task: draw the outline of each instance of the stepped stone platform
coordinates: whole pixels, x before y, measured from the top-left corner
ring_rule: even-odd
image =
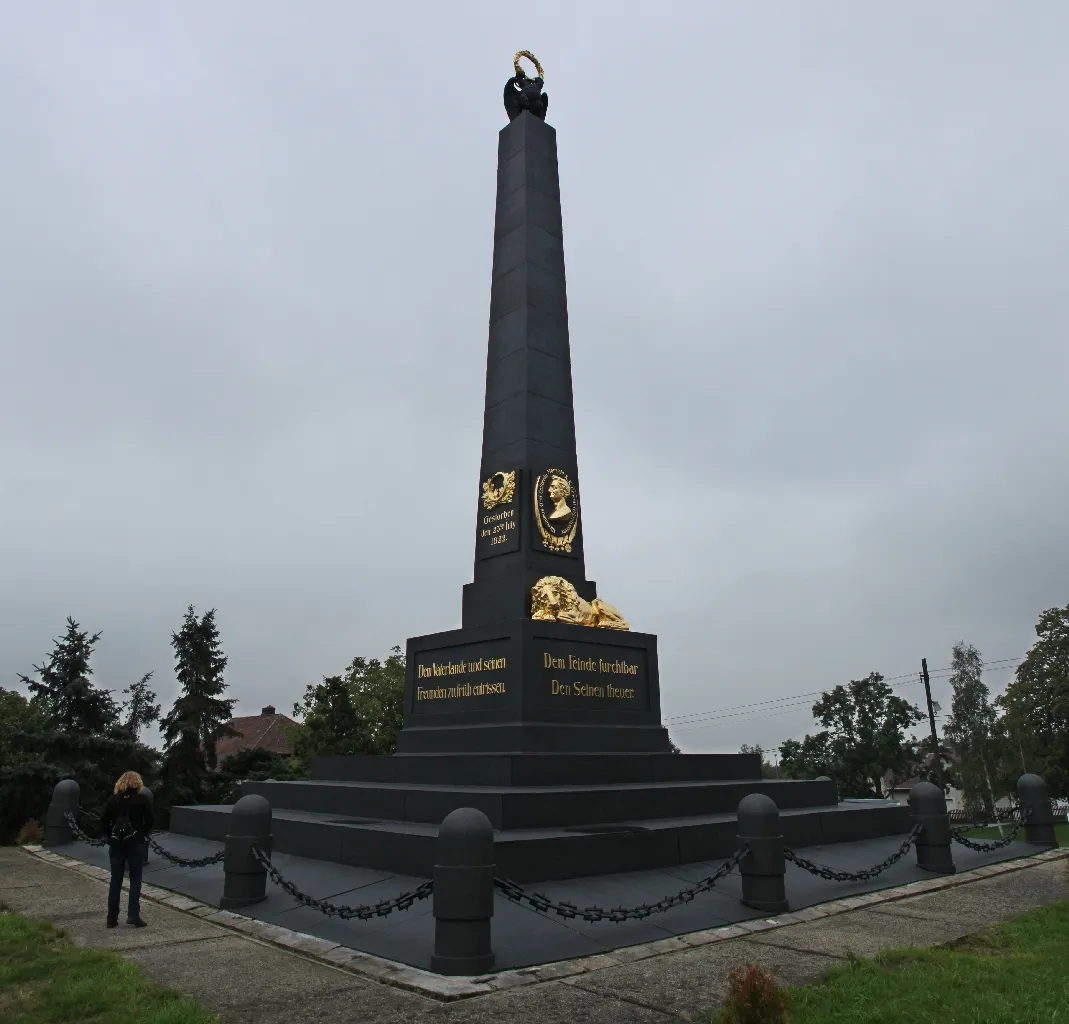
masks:
[[[272,804],[275,851],[419,877],[432,876],[438,824],[454,809],[464,806],[483,810],[494,827],[498,873],[521,882],[551,880],[663,868],[727,857],[737,848],[735,811],[741,798],[754,791],[769,795],[780,809],[785,842],[800,847],[904,834],[910,829],[909,809],[883,801],[838,801],[834,782],[761,780],[759,757],[752,755],[627,754],[397,755],[390,757],[327,757],[313,760],[310,780],[245,782],[241,792],[261,794]],[[175,807],[170,831],[220,842],[227,832],[230,805]]]

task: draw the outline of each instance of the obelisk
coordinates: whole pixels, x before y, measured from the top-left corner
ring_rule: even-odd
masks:
[[[586,579],[583,549],[582,504],[576,448],[556,132],[545,120],[547,105],[540,65],[525,51],[514,59],[516,74],[505,86],[504,100],[510,123],[499,132],[497,190],[482,447],[477,504],[474,580],[463,589],[462,629],[408,640],[404,727],[398,737],[398,754],[517,752],[657,752],[671,749],[666,729],[661,726],[656,637],[632,631],[616,610],[598,600],[594,583]],[[519,66],[520,55],[534,61],[538,77],[527,77]]]
[[[480,483],[499,489],[508,473],[515,473],[513,501],[487,507],[480,490],[473,583],[464,587],[463,627],[467,628],[529,615],[530,589],[542,576],[563,576],[588,601],[597,596],[594,583],[586,580],[574,415],[561,207],[555,128],[545,123],[545,105],[534,101],[517,111],[513,105],[510,123],[499,133],[497,189]],[[536,488],[545,473],[555,471],[571,493],[564,498],[565,515],[552,519],[549,494],[537,496],[548,516],[536,515]],[[537,97],[541,82],[535,79],[527,89]],[[517,88],[512,79],[506,90]]]

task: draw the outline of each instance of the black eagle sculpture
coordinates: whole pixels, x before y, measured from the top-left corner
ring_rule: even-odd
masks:
[[[509,79],[504,88],[504,106],[510,121],[514,120],[525,109],[538,118],[544,120],[548,109],[548,95],[542,91],[544,82],[541,77],[529,78],[521,72]]]

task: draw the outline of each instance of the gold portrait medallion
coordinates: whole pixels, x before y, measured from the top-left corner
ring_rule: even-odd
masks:
[[[548,469],[537,478],[533,492],[535,518],[544,546],[550,550],[570,553],[577,530],[579,518],[578,497],[574,483],[564,471],[557,469]]]

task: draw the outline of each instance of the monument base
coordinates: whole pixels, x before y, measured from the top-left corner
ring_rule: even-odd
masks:
[[[796,847],[905,834],[910,826],[909,809],[886,801],[838,802],[834,782],[761,780],[757,755],[651,754],[537,754],[407,755],[315,758],[310,780],[245,782],[241,792],[263,795],[272,805],[273,850],[418,877],[433,876],[437,828],[449,813],[460,807],[474,807],[487,815],[495,829],[495,860],[499,873],[520,882],[573,878],[670,867],[728,857],[738,846],[736,808],[745,795],[760,791],[776,802],[785,841]],[[226,806],[174,807],[170,830],[217,840],[225,836],[230,809]]]
[[[554,753],[665,753],[673,749],[666,729],[661,725],[656,637],[649,634],[520,619],[478,628],[457,630],[409,639],[407,646],[405,724],[397,739],[397,754]]]

